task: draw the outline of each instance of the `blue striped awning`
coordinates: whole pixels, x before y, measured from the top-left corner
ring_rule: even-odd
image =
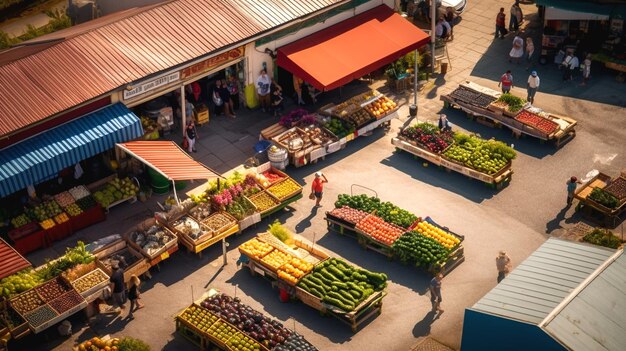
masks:
[[[117,103],[23,141],[0,151],[0,196],[3,197],[25,188],[30,184],[37,184],[54,177],[61,170],[114,147],[116,143],[125,142],[143,136],[143,129],[139,118],[121,103]]]

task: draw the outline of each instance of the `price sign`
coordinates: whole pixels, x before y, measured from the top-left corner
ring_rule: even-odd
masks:
[[[165,260],[165,259],[169,258],[169,252],[166,251],[164,252],[160,255],[161,259],[161,260]]]

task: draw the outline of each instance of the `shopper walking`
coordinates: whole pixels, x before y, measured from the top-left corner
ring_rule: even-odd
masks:
[[[512,43],[512,48],[509,54],[509,62],[512,62],[512,60],[515,60],[517,64],[519,64],[521,59],[524,54],[523,46],[524,44],[524,40],[518,35],[516,35]]]
[[[507,33],[507,31],[505,27],[506,14],[504,12],[504,8],[500,8],[500,12],[497,14],[496,19],[496,27],[495,36],[496,40],[499,36],[502,40],[504,37]]]
[[[228,80],[227,87],[230,97],[230,104],[233,115],[235,115],[234,111],[239,109],[240,104],[239,89],[239,82],[234,74],[231,74]]]
[[[582,74],[583,80],[581,84],[579,85],[584,86],[585,86],[590,77],[590,73],[592,57],[591,54],[587,54],[587,55],[581,67]]]
[[[501,87],[503,93],[510,93],[510,91],[513,86],[513,77],[510,70],[507,70],[501,77],[498,86]]]
[[[212,90],[212,99],[214,106],[214,112],[215,116],[223,115],[224,111],[225,107],[224,108],[225,103],[221,96],[221,80],[217,80]]]
[[[305,103],[302,96],[302,90],[303,80],[295,75],[293,75],[293,87],[295,92],[297,96],[297,104],[300,105],[305,105]]]
[[[194,123],[192,119],[187,121],[187,126],[185,130],[185,137],[187,138],[188,144],[188,151],[189,153],[193,152],[197,152],[196,148],[195,147],[195,143],[197,135],[197,131]]]
[[[441,307],[442,297],[441,293],[441,289],[443,274],[439,273],[430,281],[430,285],[429,287],[431,298],[432,310],[435,310],[440,313],[442,313],[445,311]]]
[[[509,272],[510,270],[511,260],[510,258],[505,251],[500,251],[498,256],[496,258],[496,265],[498,272],[497,283],[500,283],[506,276]]]
[[[573,176],[566,182],[567,188],[567,207],[571,206],[573,202],[574,197],[576,188],[577,188],[577,184],[581,184],[581,182],[574,176]]]
[[[128,298],[130,301],[130,307],[128,316],[129,320],[133,318],[133,312],[140,309],[145,306],[140,302],[140,293],[139,288],[141,281],[136,275],[132,275],[130,279],[130,286],[128,292]]]
[[[121,308],[115,312],[120,313],[125,307],[126,298],[125,293],[124,272],[119,266],[118,261],[113,261],[111,265],[112,273],[109,280],[113,298],[114,306]]]
[[[517,14],[518,13],[517,9],[519,9],[519,2],[515,0],[515,3],[511,6],[510,11],[510,18],[508,28],[509,31],[513,31],[517,32],[519,28],[519,24]]]
[[[319,171],[315,173],[315,178],[312,184],[312,199],[316,199],[316,202],[315,207],[321,207],[320,203],[322,199],[324,183],[328,183],[328,181],[326,177],[323,173]]]
[[[271,84],[271,80],[264,68],[260,73],[260,74],[256,81],[257,93],[259,97],[260,104],[263,112],[267,112],[270,107],[271,101],[270,90]]]
[[[531,103],[532,105],[534,102],[534,98],[537,90],[540,85],[540,79],[536,71],[532,71],[527,81],[527,101]]]
[[[231,99],[231,95],[227,87],[226,82],[221,80],[217,80],[216,85],[219,96],[222,101],[225,115],[231,118],[235,118],[236,117],[232,109],[233,105]]]
[[[533,55],[535,50],[534,46],[534,42],[530,36],[526,38],[526,46],[525,48],[527,65],[526,70],[529,70],[533,65]]]

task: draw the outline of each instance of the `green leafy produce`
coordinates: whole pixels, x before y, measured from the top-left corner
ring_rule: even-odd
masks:
[[[141,340],[130,337],[121,338],[118,344],[118,351],[150,351],[151,349],[149,345],[145,342]]]
[[[457,132],[454,136],[455,142],[444,153],[445,157],[463,164],[478,171],[489,174],[493,174],[498,172],[509,163],[508,162],[516,157],[516,153],[512,148],[501,142],[493,140],[486,140],[473,136]]]
[[[596,245],[602,246],[614,249],[618,249],[621,244],[621,240],[617,237],[613,235],[610,231],[606,231],[599,229],[595,229],[583,237],[583,241]]]
[[[324,302],[328,304],[333,305],[347,312],[354,310],[358,305],[376,291],[383,290],[387,285],[387,276],[383,273],[376,273],[352,266],[340,259],[334,258],[330,258],[316,266],[311,274],[304,276],[298,284],[299,287],[319,298]]]
[[[509,93],[504,93],[499,97],[497,101],[500,102],[506,103],[508,106],[508,111],[515,113],[522,109],[522,108],[526,101]]]
[[[92,262],[95,258],[90,252],[86,251],[84,242],[79,241],[76,247],[72,248],[67,248],[65,255],[54,261],[48,261],[44,267],[37,272],[37,275],[44,281],[46,281],[56,277],[66,270],[74,267],[79,264],[87,264]]]
[[[291,239],[292,237],[292,233],[285,228],[279,221],[277,218],[273,223],[268,226],[268,231],[273,235],[283,242],[287,242],[286,241]]]
[[[392,223],[404,228],[407,228],[417,220],[417,216],[405,210],[400,208],[389,202],[381,202],[380,199],[373,197],[369,197],[366,195],[357,195],[353,196],[345,194],[340,194],[337,201],[335,203],[335,207],[339,208],[345,206],[370,213],[376,210],[376,215],[380,217],[388,223]]]
[[[614,196],[603,189],[595,187],[590,194],[589,198],[598,203],[602,205],[611,209],[616,208],[619,204],[619,200]]]
[[[413,263],[417,266],[427,267],[431,264],[446,261],[450,252],[434,239],[425,236],[415,231],[410,231],[401,236],[399,239],[394,242],[392,246],[400,261],[404,263]]]

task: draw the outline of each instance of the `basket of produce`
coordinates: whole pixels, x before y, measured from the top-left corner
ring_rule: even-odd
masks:
[[[558,123],[526,110],[522,110],[515,118],[516,120],[524,124],[534,128],[543,133],[550,135],[556,131],[557,131],[559,127]]]
[[[238,247],[239,251],[246,256],[254,259],[258,261],[275,249],[273,246],[265,242],[261,241],[256,238],[247,241]]]
[[[72,289],[70,285],[65,282],[64,280],[59,277],[57,277],[35,288],[38,295],[42,298],[44,302],[49,302],[64,294]]]
[[[66,207],[75,202],[75,200],[73,196],[67,191],[65,191],[54,196],[54,201],[62,207]]]
[[[344,118],[355,111],[361,109],[360,104],[357,104],[352,101],[348,100],[348,101],[342,103],[334,107],[331,112],[331,115],[338,118]]]
[[[234,217],[229,214],[225,212],[217,212],[200,222],[213,232],[215,236],[220,235],[225,232],[237,225],[237,221]]]
[[[608,193],[618,199],[619,203],[626,201],[626,177],[620,176],[609,183],[604,189]]]
[[[353,228],[362,220],[369,215],[368,213],[360,210],[354,209],[350,207],[346,206],[341,206],[343,207],[336,208],[326,213],[327,218],[346,226]]]
[[[360,108],[346,116],[342,117],[341,118],[347,121],[348,121],[358,129],[359,128],[367,124],[375,119],[374,117],[373,117],[362,108]]]
[[[520,98],[509,93],[506,93],[501,95],[498,99],[490,103],[487,108],[495,112],[500,112],[505,115],[511,117],[515,117],[519,111],[523,108],[526,101]]]
[[[338,208],[345,206],[366,212],[371,213],[375,211],[376,215],[385,221],[396,225],[403,228],[409,228],[418,218],[417,216],[389,202],[382,202],[378,197],[370,197],[364,194],[356,195],[340,194],[337,201],[335,203],[335,207]]]
[[[98,268],[85,275],[71,282],[74,289],[84,297],[90,296],[101,289],[105,287],[109,284],[109,276],[105,273],[99,268]]]
[[[356,129],[355,125],[352,122],[333,117],[330,120],[323,124],[323,127],[340,139],[345,137],[353,133]]]
[[[397,108],[397,104],[392,100],[385,96],[381,96],[381,97],[374,101],[364,106],[365,111],[367,111],[373,118],[379,119],[384,117],[395,110]]]
[[[373,215],[369,215],[356,224],[356,229],[367,236],[386,246],[391,246],[405,231],[404,229],[396,225],[386,222],[380,217]]]
[[[444,262],[449,258],[450,251],[443,246],[438,240],[432,237],[424,235],[423,229],[419,228],[423,232],[414,231],[410,231],[406,233],[393,243],[392,247],[394,252],[394,256],[398,258],[403,264],[411,263],[418,267],[428,268],[431,264]]]
[[[298,282],[297,287],[314,296],[321,301],[322,305],[330,309],[337,310],[344,313],[348,313],[354,310],[374,293],[384,290],[387,285],[387,276],[383,273],[376,273],[355,267],[340,259],[336,258],[330,258],[314,267],[312,273],[306,275]]]
[[[174,221],[169,223],[168,226],[174,233],[178,234],[181,239],[189,241],[192,243],[199,243],[209,239],[215,235],[213,231],[205,225],[199,222],[192,217],[184,215],[183,216]]]
[[[117,263],[121,269],[123,269],[125,273],[125,282],[128,274],[128,280],[130,277],[130,273],[127,273],[133,271],[146,261],[142,254],[129,245],[123,248],[104,257],[99,257],[96,261],[97,268],[99,268],[109,276],[111,276],[113,272],[112,267],[113,263]]]
[[[60,315],[66,314],[70,314],[77,309],[82,307],[86,302],[84,298],[75,290],[71,290],[53,300],[48,303],[50,307],[52,307],[54,311]]]
[[[24,315],[24,319],[28,322],[30,328],[36,333],[48,327],[52,321],[56,319],[59,315],[53,308],[48,305],[43,305],[29,312]]]
[[[595,187],[587,197],[587,199],[593,202],[597,207],[601,208],[604,212],[608,212],[608,213],[612,212],[619,207],[620,203],[619,199],[607,191],[603,188]]]
[[[148,219],[131,230],[125,236],[130,245],[150,259],[154,259],[177,244],[177,237],[168,229],[160,224],[154,219]]]
[[[254,176],[257,183],[261,185],[265,189],[278,182],[283,180],[289,177],[285,173],[271,166],[270,169]]]
[[[272,210],[277,207],[281,202],[265,191],[263,191],[246,197],[254,204],[257,209],[259,213],[264,214]]]
[[[76,205],[78,205],[82,211],[85,211],[89,209],[97,206],[97,202],[95,200],[91,195],[88,195],[80,199],[76,200]]]
[[[442,153],[446,159],[461,165],[489,175],[497,175],[509,168],[512,160],[516,157],[516,153],[512,148],[501,142],[493,140],[486,140],[458,132],[453,134],[455,142]]]
[[[266,191],[282,202],[302,192],[302,187],[295,181],[291,178],[286,178],[281,181],[276,183],[269,187]]]
[[[33,208],[32,212],[34,217],[40,222],[42,222],[55,216],[62,213],[62,208],[53,200],[49,200]]]
[[[278,277],[290,285],[295,286],[301,278],[307,274],[314,268],[313,264],[304,260],[294,256],[291,260],[282,265],[277,271]]]
[[[87,188],[83,185],[79,185],[68,190],[68,191],[75,201],[77,201],[81,199],[90,195],[92,195],[91,194]]]
[[[201,203],[196,206],[190,209],[189,213],[192,217],[198,221],[201,221],[209,217],[212,213],[211,208],[209,203]]]
[[[310,125],[298,128],[304,136],[305,142],[307,139],[311,141],[313,145],[326,145],[333,142],[337,141],[339,139],[333,134],[324,128],[313,125]]]
[[[45,302],[33,288],[24,292],[10,299],[9,303],[12,308],[21,315],[24,316],[24,314],[37,308],[45,304]]]
[[[260,263],[272,272],[276,273],[278,269],[286,263],[290,262],[294,256],[290,254],[284,252],[278,249],[274,249],[269,253],[261,258]]]
[[[418,123],[413,126],[408,127],[401,131],[398,137],[402,140],[407,142],[413,145],[427,150],[436,154],[440,154],[449,147],[449,145],[453,143],[454,139],[453,137],[454,133],[450,131],[440,131],[436,125],[426,122],[422,123]]]

